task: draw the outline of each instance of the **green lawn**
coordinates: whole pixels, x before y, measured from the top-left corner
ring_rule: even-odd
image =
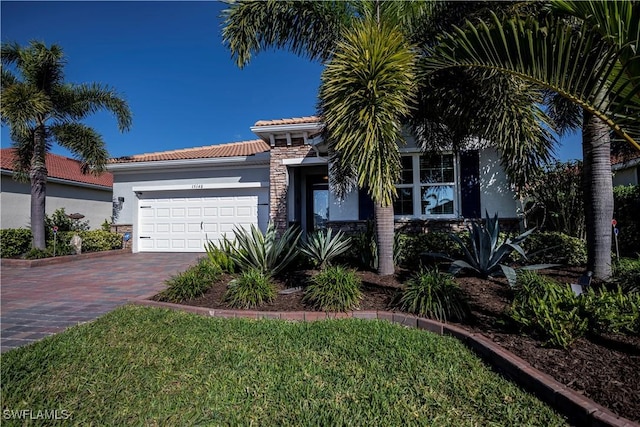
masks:
[[[206,318],[175,311],[129,306],[117,310],[92,323],[79,326],[25,348],[21,348],[2,355],[2,409],[7,410],[65,410],[70,412],[74,423],[101,425],[380,425],[483,426],[564,425],[564,420],[544,404],[493,372],[456,340],[379,321],[339,320],[305,323]],[[3,420],[3,425],[10,425],[12,421]]]

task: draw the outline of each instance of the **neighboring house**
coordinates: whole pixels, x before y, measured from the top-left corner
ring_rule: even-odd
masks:
[[[241,142],[138,155],[113,159],[108,168],[114,175],[114,197],[123,200],[115,220],[121,230],[132,226],[132,251],[167,252],[193,251],[202,252],[207,239],[214,241],[233,232],[234,227],[255,224],[264,229],[270,219],[280,230],[296,223],[305,231],[328,226],[344,229],[363,228],[373,216],[373,204],[366,192],[355,190],[339,201],[330,189],[327,149],[321,138],[322,124],[317,117],[298,118],[258,122],[250,129],[261,139]],[[399,196],[394,206],[398,227],[428,229],[458,226],[466,219],[483,217],[485,209],[491,214],[497,212],[501,218],[516,219],[516,201],[493,149],[423,155],[412,140],[400,149],[403,155],[402,179],[397,186]]]
[[[633,154],[622,157],[612,157],[613,185],[615,186],[632,184],[633,185],[640,185],[640,152],[634,152]]]
[[[50,215],[59,208],[64,208],[67,214],[78,213],[84,215],[83,221],[88,221],[91,228],[99,228],[105,220],[110,220],[113,211],[112,190],[113,176],[108,171],[98,176],[81,174],[81,162],[62,156],[49,153],[46,158],[46,164],[48,172],[46,206],[46,213]],[[28,228],[30,224],[30,184],[16,181],[13,177],[14,163],[15,158],[13,148],[0,149],[1,171],[0,205],[1,215],[0,224],[1,228]]]

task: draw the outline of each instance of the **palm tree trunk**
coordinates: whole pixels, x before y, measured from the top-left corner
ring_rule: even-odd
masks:
[[[584,204],[586,224],[587,252],[587,269],[593,272],[594,277],[605,280],[611,276],[611,257],[612,221],[614,205],[611,168],[609,127],[601,120],[585,111],[583,123],[583,183],[585,203]]]
[[[46,191],[47,174],[46,161],[45,131],[44,126],[38,126],[35,131],[34,140],[34,148],[31,160],[30,174],[31,192],[31,215],[32,247],[39,249],[46,250],[45,215]]]
[[[395,271],[393,257],[394,229],[394,213],[392,205],[384,207],[378,203],[375,203],[375,212],[377,239],[378,261],[378,274],[382,276],[387,275],[392,275]]]

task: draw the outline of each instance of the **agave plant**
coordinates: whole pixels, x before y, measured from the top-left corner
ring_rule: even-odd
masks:
[[[322,270],[329,265],[334,258],[350,249],[351,243],[351,239],[345,235],[340,231],[333,236],[332,229],[320,230],[309,235],[306,241],[302,242],[300,246],[300,251],[309,257],[314,264]]]
[[[268,276],[274,276],[284,269],[296,256],[297,244],[302,232],[296,227],[289,228],[282,235],[278,235],[277,231],[273,223],[269,223],[266,232],[262,233],[259,228],[252,224],[249,230],[239,227],[234,228],[235,242],[227,246],[230,250],[230,256],[234,263],[243,271],[253,268]]]
[[[231,273],[235,273],[235,264],[231,256],[233,249],[233,243],[224,236],[217,244],[212,241],[208,241],[205,245],[205,250],[211,263],[219,266],[223,272]]]
[[[497,212],[492,219],[487,212],[485,225],[473,223],[468,228],[471,242],[469,248],[460,237],[452,233],[450,237],[458,243],[462,248],[465,254],[466,260],[457,260],[452,263],[450,269],[450,273],[454,275],[464,269],[472,270],[484,279],[501,270],[500,264],[503,259],[509,255],[515,250],[526,260],[525,250],[519,245],[536,229],[531,229],[514,238],[508,238],[499,244],[499,222]]]

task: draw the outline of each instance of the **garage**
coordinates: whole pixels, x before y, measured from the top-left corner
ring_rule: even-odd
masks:
[[[138,194],[138,250],[142,252],[203,252],[208,239],[216,243],[225,236],[232,238],[235,227],[249,228],[252,224],[264,229],[268,215],[268,190],[261,188],[236,188],[234,189],[204,189],[173,191],[146,191]]]

